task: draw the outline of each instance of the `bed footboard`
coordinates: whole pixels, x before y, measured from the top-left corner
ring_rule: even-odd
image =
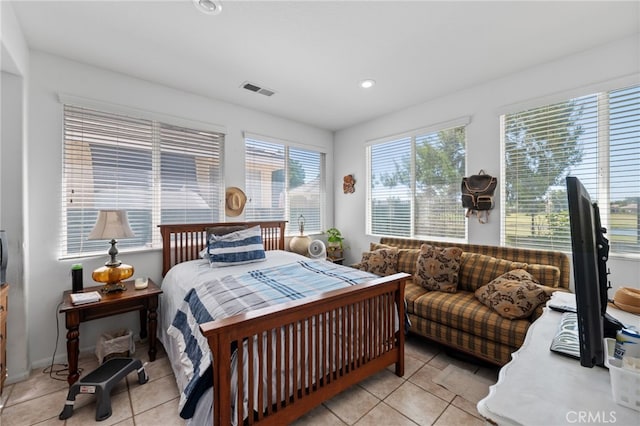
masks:
[[[309,411],[319,404],[367,377],[395,363],[395,373],[401,377],[404,373],[404,344],[405,328],[404,285],[410,275],[401,273],[362,284],[204,324],[200,328],[207,339],[213,355],[214,425],[229,425],[235,418],[250,424],[287,424]],[[230,348],[234,348],[236,355],[233,363]]]

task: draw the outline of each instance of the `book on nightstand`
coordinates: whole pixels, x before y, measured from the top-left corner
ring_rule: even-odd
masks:
[[[95,291],[90,292],[82,293],[71,293],[70,295],[71,301],[73,305],[77,305],[96,302],[101,300],[101,296],[99,292]]]

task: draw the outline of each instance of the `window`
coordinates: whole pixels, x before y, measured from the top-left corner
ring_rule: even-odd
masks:
[[[368,216],[367,230],[368,234],[406,237],[428,237],[433,239],[466,240],[465,213],[461,206],[460,184],[466,169],[465,150],[466,133],[465,126],[468,122],[465,118],[464,123],[450,123],[433,130],[420,131],[390,140],[372,143],[367,149],[368,167]]]
[[[585,185],[592,198],[599,205],[603,226],[608,229],[607,237],[610,241],[611,251],[617,253],[640,253],[640,218],[637,211],[640,198],[640,95],[640,85],[604,93],[598,93],[503,116],[502,133],[504,156],[504,185],[502,235],[504,244],[521,247],[548,248],[567,251],[571,250],[565,178],[569,174],[578,177]]]
[[[325,153],[295,147],[262,137],[245,135],[245,157],[246,189],[248,202],[245,208],[245,216],[247,220],[289,220],[288,234],[298,234],[298,226],[300,215],[304,217],[304,230],[305,234],[322,232],[324,223],[325,197]]]
[[[221,220],[222,177],[221,158],[225,134],[209,131],[186,128],[160,122],[65,105],[64,110],[64,131],[62,256],[72,256],[105,251],[104,241],[88,241],[87,237],[96,221],[100,209],[126,209],[135,238],[119,240],[118,248],[153,247],[161,244],[156,225],[163,223],[215,222]]]

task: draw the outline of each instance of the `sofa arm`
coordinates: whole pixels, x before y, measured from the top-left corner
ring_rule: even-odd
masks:
[[[544,291],[548,298],[546,299],[548,300],[554,292],[558,291],[565,292],[571,292],[567,289],[563,288],[557,288],[541,285],[539,285]],[[541,316],[546,303],[538,305],[529,318],[532,323]]]

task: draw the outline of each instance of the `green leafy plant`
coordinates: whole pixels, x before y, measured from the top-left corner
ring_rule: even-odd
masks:
[[[325,232],[327,235],[327,241],[330,243],[337,244],[341,249],[343,245],[342,243],[344,239],[344,237],[342,236],[340,231],[336,228],[330,228]]]

